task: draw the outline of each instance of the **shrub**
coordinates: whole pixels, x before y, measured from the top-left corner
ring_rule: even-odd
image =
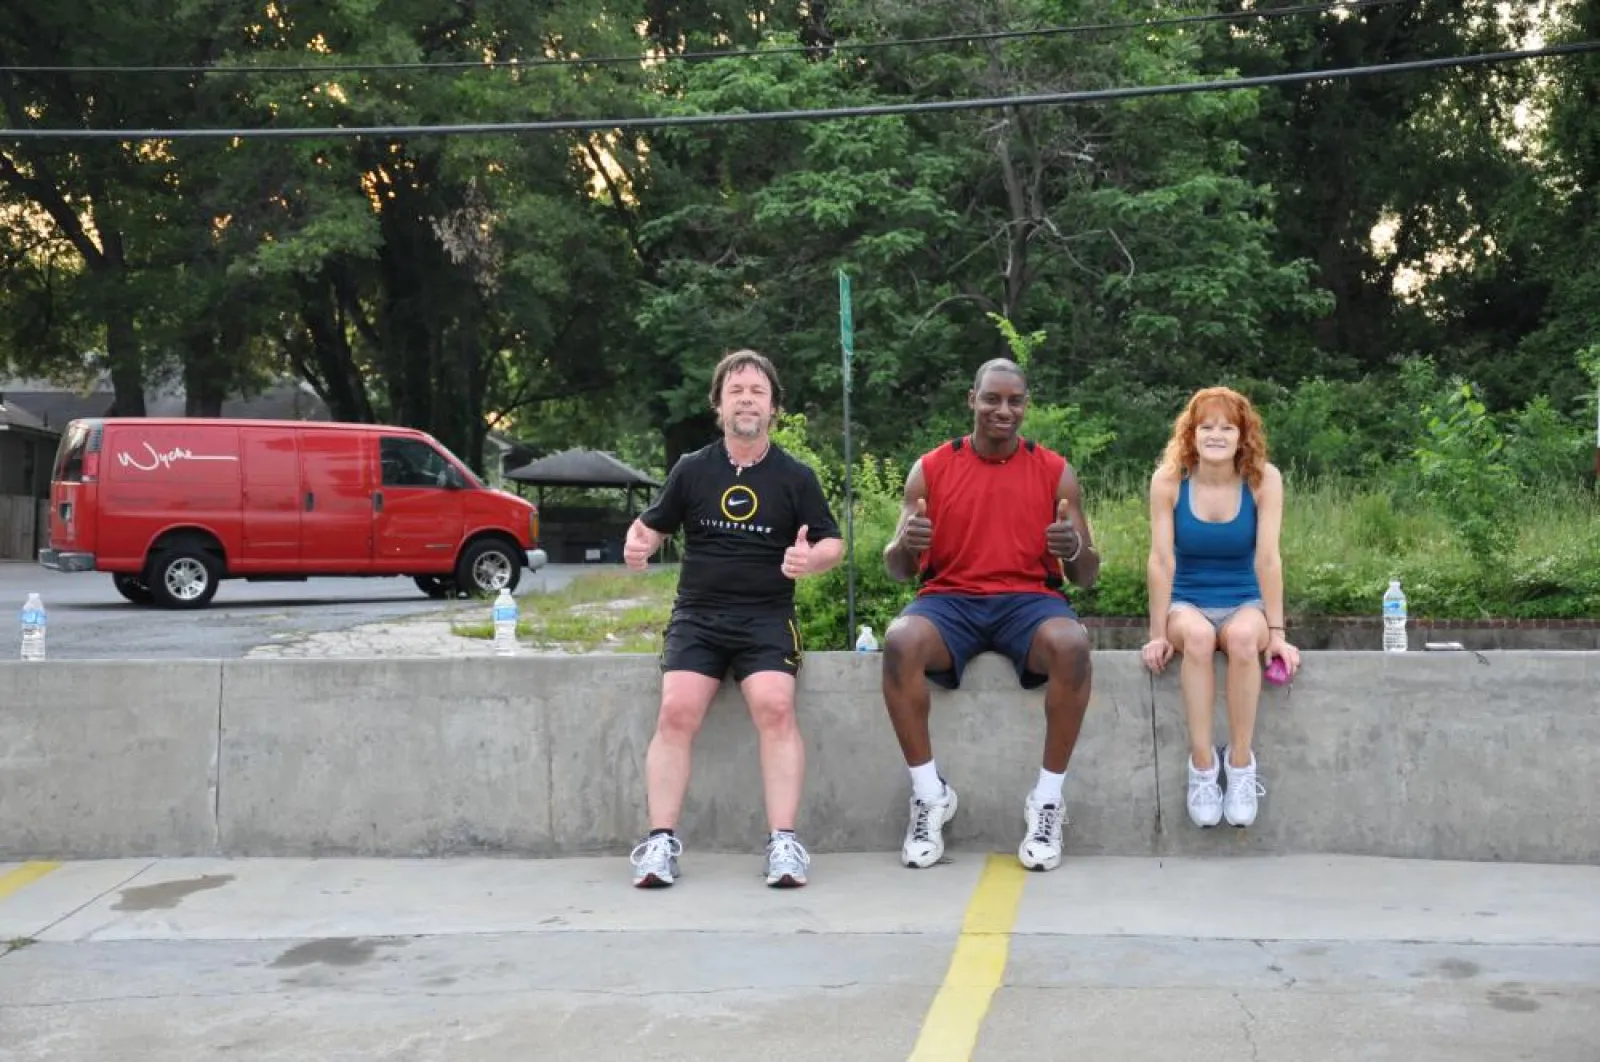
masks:
[[[1506,459],[1504,437],[1471,383],[1457,381],[1442,402],[1424,407],[1426,435],[1415,451],[1423,485],[1451,520],[1455,530],[1481,569],[1486,571],[1500,567],[1517,531],[1508,509],[1518,483]]]

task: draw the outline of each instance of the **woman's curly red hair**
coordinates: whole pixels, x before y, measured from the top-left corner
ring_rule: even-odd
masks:
[[[1248,398],[1227,387],[1214,387],[1201,390],[1194,394],[1183,411],[1175,420],[1172,435],[1166,446],[1161,468],[1182,477],[1198,466],[1199,456],[1195,437],[1197,428],[1206,414],[1214,409],[1239,429],[1240,436],[1235,458],[1235,468],[1254,490],[1259,488],[1267,462],[1267,444],[1261,418]]]

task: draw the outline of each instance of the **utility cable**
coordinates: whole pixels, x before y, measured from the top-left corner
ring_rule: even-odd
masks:
[[[594,131],[806,121],[824,121],[915,114],[1097,103],[1121,100],[1349,80],[1382,75],[1451,68],[1464,68],[1600,51],[1600,39],[1527,49],[1313,71],[1301,71],[1241,78],[1028,95],[757,112],[543,120],[523,122],[325,127],[141,129],[0,128],[0,140],[61,141],[105,140],[137,142],[210,139],[318,139],[364,137],[450,136]]]
[[[860,53],[895,48],[918,48],[952,44],[1046,38],[1227,22],[1262,21],[1311,14],[1351,13],[1415,0],[1333,0],[1321,3],[1308,3],[1280,8],[1189,15],[1150,19],[899,39],[730,50],[648,53],[586,57],[486,60],[306,64],[214,65],[111,65],[89,66],[61,65],[0,65],[0,73],[70,75],[124,74],[237,75],[312,73],[318,74],[556,68],[582,68],[655,62],[702,61],[830,52]]]

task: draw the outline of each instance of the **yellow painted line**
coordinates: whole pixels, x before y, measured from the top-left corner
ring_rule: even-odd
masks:
[[[58,862],[48,862],[38,861],[26,863],[14,870],[0,876],[0,901],[54,871],[62,864]]]
[[[1008,958],[1010,938],[1016,919],[1027,874],[1014,855],[990,855],[971,898],[946,976],[924,1019],[921,1032],[909,1062],[969,1062],[983,1022],[996,990],[1001,986]]]

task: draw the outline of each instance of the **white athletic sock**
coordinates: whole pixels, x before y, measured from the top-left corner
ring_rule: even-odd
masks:
[[[1054,773],[1041,768],[1033,793],[1036,804],[1052,804],[1059,807],[1062,803],[1066,773]]]
[[[914,796],[917,800],[930,801],[938,799],[944,795],[944,783],[940,777],[934,759],[925,764],[909,768],[911,776]]]

